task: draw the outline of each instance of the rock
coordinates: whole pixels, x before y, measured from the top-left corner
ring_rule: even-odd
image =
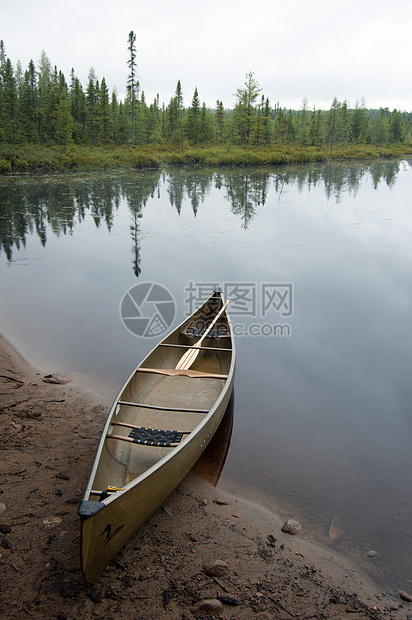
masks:
[[[65,384],[71,381],[72,381],[72,377],[69,375],[63,374],[53,373],[51,374],[45,375],[42,380],[45,382],[55,384]]]
[[[213,504],[214,503],[218,505],[228,505],[228,502],[223,500],[221,500],[218,498],[214,498],[213,500]]]
[[[0,514],[6,510],[6,506],[5,504],[0,502]]]
[[[376,551],[372,550],[369,550],[367,553],[367,557],[371,558],[377,556]]]
[[[165,505],[163,507],[164,512],[169,516],[172,518],[174,518],[173,512],[172,511],[169,506]]]
[[[295,535],[299,533],[302,529],[302,527],[298,521],[292,519],[288,519],[282,527],[281,530],[282,532],[292,534],[290,535]]]
[[[412,594],[410,594],[404,591],[400,591],[399,594],[400,598],[403,600],[408,602],[412,602]]]
[[[208,599],[199,602],[194,606],[194,611],[204,611],[212,613],[216,613],[216,612],[220,613],[224,608],[222,602],[217,599]]]
[[[331,522],[330,528],[329,529],[328,538],[330,542],[333,542],[337,540],[342,537],[342,532],[338,522],[338,517],[335,515]]]
[[[228,564],[222,560],[214,560],[204,564],[203,567],[204,570],[207,575],[213,577],[222,577],[228,575]]]

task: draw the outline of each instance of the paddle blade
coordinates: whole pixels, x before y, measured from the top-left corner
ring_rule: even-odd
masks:
[[[189,349],[181,358],[175,368],[180,370],[184,369],[185,370],[189,369],[196,359],[199,353],[199,350],[193,349]]]

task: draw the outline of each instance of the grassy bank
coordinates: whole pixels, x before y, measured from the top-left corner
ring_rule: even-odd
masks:
[[[232,146],[188,147],[182,150],[174,147],[84,147],[80,146],[58,147],[49,147],[38,145],[17,145],[0,144],[0,174],[23,172],[82,171],[96,170],[154,168],[164,165],[240,166],[268,166],[292,163],[300,163],[321,162],[330,159],[368,160],[382,158],[395,158],[412,155],[412,146],[403,144],[384,148],[367,145],[352,145],[333,149],[331,155],[329,146],[321,148],[310,147],[278,146],[255,148],[236,147]]]

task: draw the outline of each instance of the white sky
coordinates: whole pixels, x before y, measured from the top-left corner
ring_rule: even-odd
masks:
[[[226,107],[234,107],[236,89],[243,86],[247,72],[252,72],[272,106],[278,101],[282,107],[300,108],[306,96],[309,107],[329,108],[335,95],[341,102],[346,99],[352,107],[364,97],[367,107],[386,107],[412,111],[412,78],[410,66],[412,55],[412,0],[235,0],[76,0],[0,0],[0,36],[13,66],[20,60],[25,70],[31,57],[37,66],[43,48],[53,65],[63,72],[68,82],[72,66],[85,88],[90,67],[94,68],[98,79],[104,77],[110,90],[116,87],[120,96],[124,95],[127,76],[127,38],[131,29],[136,33],[138,75],[149,104],[159,92],[161,102],[167,104],[175,92],[177,81],[181,80],[185,106],[189,106],[196,86],[201,100],[211,107],[220,98]]]

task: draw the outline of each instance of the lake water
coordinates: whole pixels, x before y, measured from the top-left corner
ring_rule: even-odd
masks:
[[[245,492],[286,516],[294,516],[302,523],[305,534],[349,555],[384,586],[412,590],[412,404],[411,370],[412,160],[253,169],[194,169],[0,178],[0,330],[46,371],[62,371],[104,380],[105,397],[111,399],[135,365],[160,339],[132,335],[121,321],[120,304],[128,289],[140,283],[157,283],[169,291],[177,306],[173,327],[218,283],[232,301],[230,312],[236,330],[237,362],[232,439],[220,484],[234,492]]]

